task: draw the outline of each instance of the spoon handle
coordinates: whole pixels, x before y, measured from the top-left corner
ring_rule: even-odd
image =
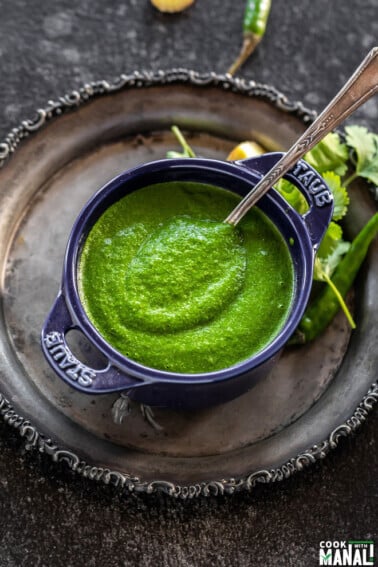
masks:
[[[281,159],[277,163],[256,185],[243,199],[228,216],[224,221],[232,225],[236,225],[256,202],[301,158],[332,130],[336,127],[361,105],[378,91],[378,47],[374,47],[368,54],[347,82],[317,118]]]

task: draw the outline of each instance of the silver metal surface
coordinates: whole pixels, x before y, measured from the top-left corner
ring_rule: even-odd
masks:
[[[162,157],[177,144],[168,129],[174,122],[187,132],[189,141],[199,155],[223,159],[236,142],[253,138],[270,150],[286,149],[302,133],[313,116],[298,103],[291,103],[271,87],[182,70],[153,74],[138,74],[121,78],[111,84],[104,82],[88,85],[39,111],[36,120],[22,123],[0,147],[4,166],[0,171],[0,261],[2,268],[0,330],[0,412],[6,421],[18,429],[28,443],[51,455],[55,461],[64,460],[80,474],[135,491],[150,492],[161,490],[174,496],[187,497],[253,488],[255,483],[281,480],[322,456],[337,444],[338,438],[357,429],[378,397],[376,380],[377,356],[377,318],[378,268],[377,243],[373,245],[365,270],[356,287],[356,316],[358,327],[349,341],[349,331],[341,314],[322,337],[312,345],[286,351],[271,375],[247,394],[223,406],[195,413],[154,410],[162,431],[153,430],[138,411],[134,411],[119,426],[112,422],[111,408],[117,396],[88,396],[72,390],[56,377],[44,361],[38,338],[43,321],[59,287],[64,252],[71,225],[86,200],[104,183],[128,167]],[[375,209],[369,193],[358,193],[351,206],[350,225],[352,235]],[[85,343],[75,346],[86,351]]]
[[[309,151],[329,133],[340,124],[351,114],[378,91],[378,47],[372,49],[346,83],[322,112],[294,144],[288,150],[269,172],[265,175],[230,213],[224,221],[235,226],[267,191]]]

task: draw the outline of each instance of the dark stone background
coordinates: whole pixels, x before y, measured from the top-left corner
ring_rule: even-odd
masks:
[[[338,449],[323,462],[280,484],[259,487],[251,494],[182,502],[159,495],[150,497],[122,496],[115,489],[78,478],[62,466],[53,465],[45,456],[25,452],[21,441],[12,429],[0,422],[0,565],[10,567],[65,566],[186,566],[317,566],[319,540],[374,538],[377,544],[377,435],[378,413],[374,412],[356,437],[342,441]],[[186,13],[171,17],[158,14],[146,0],[82,0],[75,2],[68,0],[0,0],[0,139],[23,119],[31,117],[35,108],[88,81],[107,78],[136,69],[164,69],[181,66],[203,71],[225,72],[239,46],[242,16],[245,0],[200,0]],[[298,99],[318,110],[328,101],[378,39],[378,0],[274,0],[270,23],[265,39],[240,75],[276,86],[292,99]],[[377,130],[378,102],[376,96],[354,115],[353,120]]]

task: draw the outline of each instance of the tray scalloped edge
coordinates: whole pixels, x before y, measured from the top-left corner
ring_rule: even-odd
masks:
[[[375,382],[355,410],[351,417],[332,431],[327,439],[291,459],[277,468],[268,470],[259,470],[239,479],[235,478],[207,481],[190,485],[180,485],[164,480],[158,480],[147,482],[143,481],[139,478],[121,472],[94,466],[81,459],[74,453],[60,447],[37,430],[30,422],[17,414],[7,399],[0,393],[0,414],[5,422],[14,427],[25,440],[25,449],[35,448],[51,457],[54,462],[65,462],[71,470],[86,478],[103,482],[136,493],[144,493],[151,494],[157,492],[162,492],[176,498],[189,499],[200,496],[230,495],[243,490],[251,491],[259,483],[267,484],[281,481],[302,470],[307,466],[325,457],[331,449],[335,449],[338,445],[340,438],[345,437],[353,433],[363,424],[372,408],[378,401],[378,382]]]
[[[195,86],[216,86],[239,93],[262,98],[274,103],[276,107],[299,117],[305,122],[311,122],[316,116],[315,112],[307,108],[299,101],[291,102],[287,97],[272,86],[242,79],[235,79],[228,75],[219,75],[215,73],[199,73],[195,71],[180,68],[164,71],[136,71],[130,74],[122,74],[113,81],[102,80],[88,83],[78,89],[59,97],[57,101],[49,100],[45,108],[37,109],[36,116],[32,119],[22,121],[20,125],[12,129],[6,136],[4,141],[0,143],[0,167],[2,167],[9,156],[15,151],[21,140],[38,130],[48,121],[97,97],[106,95],[114,92],[131,88],[140,88],[177,83],[188,84]]]
[[[315,445],[275,469],[255,471],[245,477],[206,481],[190,485],[179,485],[169,481],[159,480],[147,482],[125,473],[91,465],[72,452],[60,447],[51,439],[39,432],[33,424],[16,413],[9,401],[0,393],[0,415],[7,424],[15,428],[25,440],[25,449],[36,449],[50,456],[54,462],[65,462],[70,469],[84,477],[116,486],[131,492],[151,494],[157,492],[162,492],[176,498],[189,499],[200,496],[231,494],[244,490],[250,491],[259,483],[267,484],[284,480],[318,460],[323,459],[331,449],[337,448],[340,438],[354,433],[363,423],[378,400],[378,380],[370,388],[350,417],[331,432],[327,439]],[[175,83],[188,84],[195,86],[215,86],[238,93],[261,98],[272,102],[277,108],[301,118],[304,123],[312,122],[317,112],[308,109],[299,101],[293,102],[272,86],[216,73],[199,73],[195,71],[180,68],[164,71],[136,71],[130,74],[122,74],[111,82],[104,80],[89,83],[80,88],[62,96],[57,101],[49,100],[45,108],[37,109],[35,118],[22,121],[20,125],[12,129],[0,144],[0,169],[4,165],[17,148],[22,140],[40,129],[50,120],[82,105],[94,98],[130,88],[142,88]],[[373,190],[373,196],[378,200],[378,192]]]

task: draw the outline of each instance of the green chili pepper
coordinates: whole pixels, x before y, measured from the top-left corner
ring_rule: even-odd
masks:
[[[233,75],[251,54],[264,36],[271,6],[271,0],[247,0],[243,23],[243,44],[239,55],[232,65],[227,73]]]
[[[332,281],[342,296],[345,296],[352,285],[358,271],[367,253],[370,244],[378,233],[378,213],[376,213],[367,223],[358,234],[353,241],[348,251],[338,265],[332,277]],[[338,311],[340,307],[339,301],[331,288],[328,285],[314,300],[307,308],[296,333],[290,341],[290,344],[296,344],[308,342],[312,340],[324,331]]]

